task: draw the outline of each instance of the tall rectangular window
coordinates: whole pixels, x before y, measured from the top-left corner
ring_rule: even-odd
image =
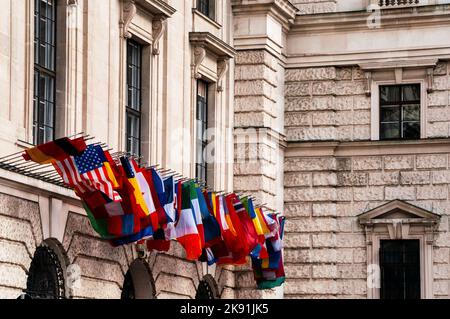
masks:
[[[213,20],[215,20],[215,0],[197,0],[197,10],[206,16]]]
[[[208,143],[207,136],[206,132],[208,128],[208,83],[203,81],[199,80],[197,86],[197,104],[196,117],[197,127],[196,150],[196,177],[201,180],[207,181],[207,160],[205,157],[205,151]]]
[[[420,139],[420,121],[421,99],[421,91],[420,84],[410,84],[406,85],[392,85],[380,86],[380,140],[401,139]]]
[[[420,299],[421,294],[420,275],[420,244],[419,240],[380,240],[380,256],[381,278],[381,288],[380,295],[381,299]]]
[[[141,156],[141,121],[142,99],[142,46],[134,41],[129,40],[127,44],[127,94],[126,117],[126,151],[136,156]]]
[[[33,115],[33,144],[41,144],[50,141],[54,139],[55,121],[55,91],[56,69],[56,0],[35,0],[34,23],[35,32],[34,35],[34,82]]]

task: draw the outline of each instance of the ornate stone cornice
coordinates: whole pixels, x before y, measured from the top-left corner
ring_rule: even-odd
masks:
[[[393,155],[407,155],[420,153],[433,154],[443,154],[450,153],[450,139],[427,139],[425,140],[403,141],[365,141],[343,142],[289,142],[286,152],[286,157],[309,157],[332,156],[338,157],[355,156],[370,156]]]
[[[136,4],[143,10],[156,16],[164,17],[164,19],[166,19],[172,16],[176,11],[176,9],[169,5],[166,1],[160,0],[135,0]]]
[[[263,0],[255,2],[250,2],[247,0],[232,0],[231,2],[234,15],[254,15],[267,14],[273,17],[283,25],[283,29],[287,31],[294,22],[295,17],[298,10],[290,1],[286,0]]]
[[[158,43],[164,30],[164,25],[163,21],[172,16],[176,11],[175,9],[162,0],[123,0],[123,6],[120,24],[122,29],[122,36],[125,38],[131,38],[132,34],[129,32],[129,28],[132,21],[137,14],[138,8],[143,11],[148,13],[154,17],[152,21],[154,25],[153,27],[154,47],[153,54],[159,54],[159,48]],[[75,1],[77,0],[70,0]]]
[[[214,54],[219,58],[223,59],[224,57],[229,59],[234,57],[236,53],[233,47],[232,47],[220,39],[208,32],[190,32],[189,37],[190,43],[195,47],[203,47],[208,51]]]
[[[353,11],[347,12],[326,13],[310,15],[297,15],[295,21],[290,30],[290,34],[301,33],[316,33],[335,32],[358,31],[370,30],[370,18],[373,13],[364,11]],[[380,22],[379,27],[385,29],[391,28],[398,29],[405,29],[409,27],[428,26],[448,24],[450,16],[450,5],[428,5],[428,6],[387,9],[381,10],[379,18]]]

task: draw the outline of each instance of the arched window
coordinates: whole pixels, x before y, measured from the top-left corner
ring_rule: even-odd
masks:
[[[208,299],[219,299],[218,287],[214,279],[211,275],[206,275],[200,282],[197,291],[195,299],[205,300]]]
[[[122,292],[121,299],[154,299],[156,294],[155,293],[155,289],[154,280],[151,272],[147,264],[144,260],[138,259],[131,264],[129,269],[125,276],[124,281]]]
[[[48,246],[44,244],[36,249],[36,250],[31,263],[27,283],[27,287],[25,293],[33,299],[62,299],[66,298],[65,283],[64,272],[57,254]]]

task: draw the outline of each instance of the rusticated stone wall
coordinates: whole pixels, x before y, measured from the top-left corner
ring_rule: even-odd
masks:
[[[450,63],[440,62],[434,70],[433,91],[432,93],[428,94],[427,101],[428,108],[427,111],[427,137],[433,138],[446,137],[450,137],[450,106],[449,102],[450,98]]]
[[[114,248],[106,242],[101,240],[92,228],[87,217],[78,213],[69,212],[64,229],[64,236],[61,244],[54,247],[58,255],[65,257],[60,259],[64,269],[73,264],[79,266],[81,273],[80,281],[71,289],[67,286],[68,296],[72,298],[115,299],[121,297],[125,274],[130,270],[130,266],[138,257],[133,245]],[[16,299],[26,289],[29,268],[36,248],[50,239],[43,238],[42,224],[46,222],[41,219],[39,200],[39,195],[28,194],[28,199],[13,196],[0,192],[0,298]],[[205,268],[202,264],[185,260],[185,252],[178,243],[172,241],[171,250],[167,253],[150,253],[144,261],[148,266],[152,274],[155,286],[155,298],[195,298],[197,288],[200,281],[206,274],[210,274],[217,282],[218,294],[221,298],[235,298],[235,276],[233,267],[213,267]],[[52,238],[52,243],[57,240]],[[73,276],[68,282],[72,282]]]
[[[322,68],[286,69],[285,104],[285,119],[286,133],[288,141],[348,141],[371,140],[371,98],[365,95],[365,84],[363,71],[356,67],[323,67]],[[431,138],[446,137],[450,136],[450,114],[449,101],[450,87],[448,63],[442,62],[437,65],[434,71],[433,93],[427,94],[426,122],[426,137]]]
[[[448,298],[450,285],[450,244],[449,221],[450,210],[449,193],[450,178],[449,153],[427,154],[332,157],[287,157],[285,161],[285,213],[287,217],[285,245],[285,255],[287,278],[285,289],[285,297],[316,298],[365,298],[367,294],[367,263],[365,236],[362,227],[358,224],[357,215],[395,199],[403,200],[442,216],[434,245],[433,254],[434,297],[439,298]]]
[[[39,206],[36,202],[30,201],[0,193],[0,294],[0,298],[17,298],[26,287],[27,281],[27,273],[36,248],[42,241],[42,234],[39,211]]]
[[[291,0],[291,1],[299,10],[298,14],[313,14],[322,13],[335,12],[336,10],[336,0]]]
[[[370,140],[370,98],[365,96],[363,74],[357,67],[351,68],[322,67],[324,68],[290,69],[286,70],[286,83],[285,94],[286,98],[285,117],[286,133],[288,141],[314,141],[337,140],[343,141],[356,140]]]
[[[317,67],[319,68],[286,69],[285,100],[285,124],[288,143],[285,161],[284,187],[285,213],[287,217],[285,244],[285,255],[287,278],[285,297],[316,298],[367,298],[367,256],[364,230],[358,223],[357,215],[396,199],[403,200],[442,216],[433,248],[433,293],[435,298],[449,298],[450,280],[450,242],[449,223],[450,207],[449,196],[450,174],[450,160],[448,150],[429,152],[421,147],[427,147],[432,141],[423,140],[405,154],[394,151],[374,153],[366,152],[379,146],[383,142],[371,142],[371,98],[364,94],[364,73],[357,67]],[[433,91],[426,95],[426,138],[449,138],[450,119],[449,98],[449,63],[440,61],[434,70]],[[347,155],[334,155],[333,147],[340,147],[332,142],[346,142],[353,151],[347,151]],[[310,151],[320,155],[301,155],[296,148],[303,142],[309,142]]]
[[[260,203],[269,211],[278,211],[283,205],[283,159],[285,138],[283,133],[284,129],[284,70],[279,59],[266,50],[243,50],[237,52],[235,63],[235,105],[234,132],[235,136],[234,191],[255,195]],[[236,272],[236,281],[238,288],[236,298],[254,298],[258,296],[266,296],[267,292],[257,291],[250,267],[237,267]],[[267,296],[274,297],[273,292],[269,291]]]

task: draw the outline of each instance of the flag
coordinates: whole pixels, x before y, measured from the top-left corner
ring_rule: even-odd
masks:
[[[197,194],[198,201],[200,209],[201,217],[203,226],[205,243],[205,247],[210,247],[217,242],[222,240],[221,237],[220,226],[219,224],[212,214],[211,214],[206,201],[204,195],[199,187],[195,187]]]
[[[70,156],[79,156],[85,151],[87,147],[85,143],[84,138],[77,138],[72,140],[66,137],[43,144],[39,145],[33,148],[27,149],[23,155],[23,158],[27,161],[33,161],[40,164],[48,164],[54,161],[62,161]]]
[[[98,145],[89,145],[83,153],[79,156],[73,157],[78,171],[83,180],[87,181],[96,189],[101,191],[114,201],[120,201],[121,199],[120,195],[113,189],[119,186],[114,176],[110,170],[109,164],[105,156],[102,148]]]
[[[166,195],[165,186],[161,175],[153,168],[150,169],[152,183],[151,185],[155,203],[156,203],[156,208],[159,220],[159,224],[162,229],[165,229],[167,224],[173,221],[168,215],[163,207],[167,204],[166,201],[167,200]]]
[[[150,212],[145,199],[144,198],[143,192],[140,187],[140,183],[136,177],[136,175],[133,169],[132,164],[129,159],[125,157],[121,157],[120,161],[122,165],[122,173],[124,177],[123,183],[124,183],[122,191],[124,193],[124,197],[127,197],[129,200],[129,204],[134,212],[139,215],[140,219],[150,215]],[[146,183],[142,183],[145,191],[145,187]]]
[[[190,189],[190,195],[191,207],[197,227],[198,232],[200,239],[202,248],[205,247],[205,238],[202,217],[199,200],[196,188],[196,185],[192,182],[190,182],[186,184],[188,184]]]
[[[184,248],[186,252],[186,258],[189,260],[196,260],[200,257],[202,253],[202,249],[201,242],[197,227],[192,210],[191,206],[190,193],[190,185],[186,183],[181,186],[182,187],[181,198],[179,198],[179,202],[181,199],[181,206],[179,209],[179,216],[175,226],[177,240]]]
[[[90,192],[95,190],[90,181],[86,181],[86,180],[82,178],[78,171],[73,157],[71,156],[61,161],[56,161],[52,163],[55,169],[61,177],[66,185],[75,189],[76,193],[81,197],[83,193]]]

